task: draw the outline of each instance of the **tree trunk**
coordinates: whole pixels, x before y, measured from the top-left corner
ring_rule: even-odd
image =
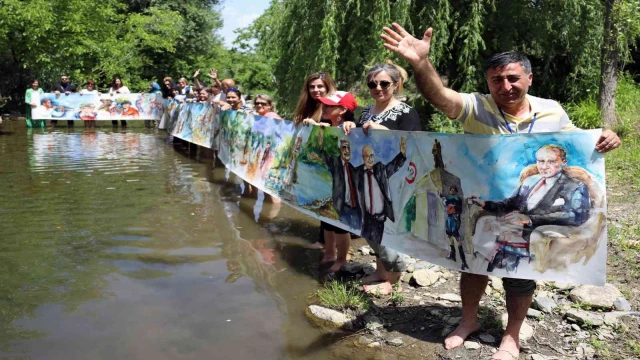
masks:
[[[617,84],[617,76],[618,56],[617,35],[615,29],[614,10],[619,0],[604,0],[605,10],[604,28],[601,63],[601,77],[599,87],[598,105],[601,111],[603,118],[603,124],[604,128],[611,128],[615,126],[617,122],[615,107],[615,99]]]

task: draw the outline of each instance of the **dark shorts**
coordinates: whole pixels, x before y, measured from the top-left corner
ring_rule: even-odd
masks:
[[[506,278],[502,278],[503,287],[507,295],[520,296],[531,296],[534,294],[536,287],[536,283],[534,280],[524,279]]]
[[[348,231],[341,229],[330,224],[325,222],[321,222],[321,229],[323,230],[335,232],[337,234],[344,234],[348,233]]]

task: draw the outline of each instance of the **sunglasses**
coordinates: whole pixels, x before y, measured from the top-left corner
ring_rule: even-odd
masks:
[[[257,106],[266,106],[269,104],[266,102],[255,102],[254,104]]]
[[[393,82],[382,80],[384,81],[371,81],[367,83],[368,88],[371,89],[376,89],[379,84],[381,88],[381,89],[385,89],[389,88],[392,83]]]

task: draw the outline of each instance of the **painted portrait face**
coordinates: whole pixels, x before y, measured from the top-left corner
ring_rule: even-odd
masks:
[[[489,70],[487,74],[487,81],[491,96],[499,107],[503,107],[507,108],[515,105],[521,102],[525,97],[532,82],[533,74],[526,74],[523,67],[518,63],[512,63],[504,67],[498,69],[494,68]]]
[[[363,147],[362,153],[364,164],[367,169],[372,169],[374,165],[375,161],[375,154],[373,150],[373,148],[368,145],[367,145]]]
[[[457,192],[456,188],[452,187],[449,190],[450,194],[452,195],[456,195],[457,193]]]
[[[540,175],[545,178],[549,178],[554,176],[561,172],[564,166],[566,166],[566,161],[567,160],[563,161],[558,153],[552,149],[540,149],[536,154],[536,164]]]
[[[127,102],[123,102],[125,103],[122,103],[122,106],[124,110],[128,110],[128,109],[130,106],[131,105]]]
[[[339,150],[341,155],[341,158],[346,162],[350,161],[351,156],[351,152],[350,143],[347,141],[342,140],[341,142],[340,140],[340,146]]]
[[[381,71],[368,81],[377,87],[369,89],[371,97],[377,102],[385,102],[390,100],[393,96],[394,92],[397,87],[393,80],[385,71]]]
[[[45,99],[42,103],[43,106],[47,109],[51,108],[52,105],[50,100],[49,99]]]
[[[325,97],[327,94],[327,89],[323,80],[319,78],[310,82],[308,86],[308,91],[312,98],[317,99],[321,97]]]

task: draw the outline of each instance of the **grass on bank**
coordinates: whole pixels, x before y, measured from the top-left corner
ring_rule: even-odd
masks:
[[[324,284],[324,288],[317,291],[316,294],[323,306],[340,311],[349,310],[367,310],[369,306],[369,301],[365,293],[357,288],[355,283],[335,281],[330,281]]]

